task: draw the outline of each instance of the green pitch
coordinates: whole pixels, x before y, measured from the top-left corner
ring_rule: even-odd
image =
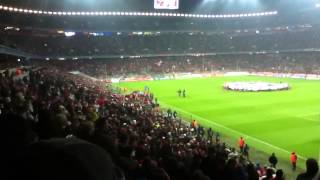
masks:
[[[156,96],[163,107],[170,107],[185,117],[189,117],[195,119],[201,124],[205,126],[209,126],[234,139],[234,146],[236,146],[236,140],[239,136],[243,136],[249,145],[267,153],[276,152],[280,158],[289,159],[289,152],[294,151],[299,155],[300,159],[304,159],[310,157],[319,158],[320,144],[320,81],[261,77],[244,76],[242,77],[222,77],[182,80],[170,80],[127,83],[120,83],[119,86],[126,87],[130,90],[143,90],[144,86],[148,86],[151,92]],[[225,82],[232,82],[234,81],[248,81],[285,82],[289,83],[291,89],[287,91],[265,92],[238,92],[226,91],[222,87]],[[179,89],[186,89],[187,98],[179,98],[176,91]]]

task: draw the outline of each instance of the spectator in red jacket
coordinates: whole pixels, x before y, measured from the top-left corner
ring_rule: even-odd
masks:
[[[238,141],[238,145],[241,153],[243,153],[243,149],[244,149],[245,142],[243,138],[244,137],[240,137],[240,139]]]
[[[291,161],[293,171],[295,171],[296,170],[297,156],[295,153],[296,152],[292,152],[290,156],[290,163]]]

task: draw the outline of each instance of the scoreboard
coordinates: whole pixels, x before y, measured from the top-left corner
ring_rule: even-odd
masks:
[[[179,0],[154,0],[154,8],[157,9],[179,9]]]

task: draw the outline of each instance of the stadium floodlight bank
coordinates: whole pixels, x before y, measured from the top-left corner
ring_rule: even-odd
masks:
[[[30,9],[26,9],[20,8],[1,5],[0,6],[0,11],[5,11],[15,13],[20,13],[40,15],[55,16],[136,16],[149,17],[147,16],[156,17],[178,17],[191,18],[212,19],[235,18],[259,17],[262,16],[273,16],[278,14],[278,11],[273,11],[261,12],[251,13],[229,14],[198,14],[178,13],[156,12],[138,12],[116,11],[88,11],[84,12],[80,11],[50,11]]]

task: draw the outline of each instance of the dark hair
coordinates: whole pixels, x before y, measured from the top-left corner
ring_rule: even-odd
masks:
[[[49,180],[52,179],[88,179],[92,180],[109,179],[115,179],[116,174],[115,169],[116,169],[108,153],[107,153],[101,148],[93,144],[74,138],[68,139],[56,139],[45,141],[41,141],[32,145],[27,154],[24,165],[25,177],[35,180],[45,179]]]
[[[284,179],[284,174],[282,169],[278,169],[276,172],[276,176],[275,179],[278,180]]]
[[[312,158],[309,158],[306,162],[306,167],[307,173],[311,175],[315,175],[318,171],[319,167],[318,168],[318,164],[316,160]]]

